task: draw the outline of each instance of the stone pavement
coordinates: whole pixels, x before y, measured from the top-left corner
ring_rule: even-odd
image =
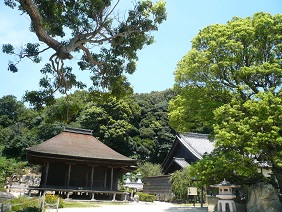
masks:
[[[163,202],[157,202],[157,201],[153,203],[137,202],[139,203],[134,202],[126,204],[121,204],[113,205],[113,204],[98,206],[100,207],[84,208],[66,208],[60,209],[57,211],[62,212],[92,212],[90,211],[99,212],[198,212],[203,211],[207,212],[208,211],[207,207],[194,207],[182,206],[175,204]],[[48,210],[48,212],[54,212],[57,210]]]

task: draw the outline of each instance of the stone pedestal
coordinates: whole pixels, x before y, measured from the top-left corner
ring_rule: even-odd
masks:
[[[208,212],[214,212],[217,204],[218,202],[218,197],[212,196],[207,195],[206,197],[206,201],[208,205]]]
[[[227,204],[229,208],[229,210],[231,212],[236,212],[236,208],[235,203],[233,200],[223,200],[219,199],[218,202],[218,211],[226,212]]]

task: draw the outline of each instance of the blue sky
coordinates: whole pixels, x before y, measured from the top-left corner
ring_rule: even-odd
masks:
[[[191,41],[201,29],[209,25],[218,23],[223,24],[235,16],[244,17],[252,16],[255,12],[267,12],[274,15],[282,12],[282,0],[167,0],[167,11],[168,15],[167,20],[159,27],[159,31],[152,34],[155,36],[155,43],[138,52],[139,58],[136,71],[129,79],[135,92],[138,93],[147,93],[153,91],[161,91],[173,87],[174,81],[174,77],[173,73],[179,60],[191,49]],[[0,97],[11,94],[16,96],[20,101],[26,90],[33,90],[38,88],[38,82],[41,76],[39,71],[48,60],[47,56],[42,64],[34,64],[27,59],[23,60],[18,66],[20,71],[15,74],[7,70],[7,65],[9,60],[13,60],[13,57],[4,54],[0,51]],[[0,45],[7,43],[22,45],[27,42],[37,41],[35,35],[29,32],[29,20],[27,16],[21,16],[19,11],[8,8],[2,4],[0,6]],[[77,70],[79,79],[88,81],[88,73]],[[75,57],[69,64],[74,66],[78,61]],[[128,0],[121,0],[127,2],[130,4]]]

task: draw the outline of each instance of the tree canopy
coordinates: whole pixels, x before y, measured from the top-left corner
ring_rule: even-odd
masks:
[[[192,50],[187,53],[178,64],[175,74],[175,87],[178,94],[170,104],[169,121],[175,129],[181,131],[208,131],[213,133],[217,142],[217,152],[208,160],[202,161],[198,168],[204,167],[205,163],[214,168],[217,160],[211,161],[216,158],[220,160],[222,164],[227,164],[237,176],[250,175],[262,161],[270,165],[277,178],[282,175],[281,155],[282,151],[281,133],[282,113],[280,107],[281,102],[282,58],[282,38],[281,34],[282,26],[282,14],[272,15],[261,12],[255,14],[251,17],[243,18],[235,17],[226,24],[217,24],[208,26],[199,32],[192,42]],[[249,170],[243,170],[242,166],[236,167],[230,164],[252,164]],[[202,169],[203,176],[216,176]],[[278,179],[282,187],[282,179]]]
[[[179,94],[171,103],[170,121],[175,129],[181,131],[193,130],[197,126],[198,120],[205,125],[201,127],[212,128],[213,110],[223,104],[230,102],[231,98],[234,94],[238,94],[242,100],[246,100],[251,98],[260,91],[272,91],[274,94],[280,92],[281,78],[282,74],[281,69],[281,61],[282,39],[280,31],[282,27],[282,14],[272,16],[266,13],[256,13],[253,17],[243,18],[235,17],[226,24],[222,24],[210,25],[199,32],[192,42],[192,49],[181,60],[178,64],[175,73],[175,87]],[[195,118],[193,126],[185,126],[186,119],[180,119],[187,116]]]
[[[21,101],[17,101],[15,97],[10,95],[0,98],[0,156],[21,160],[25,160],[25,149],[30,146],[45,141],[61,132],[64,126],[91,129],[94,136],[118,152],[127,156],[138,159],[141,162],[161,163],[164,159],[174,140],[174,131],[168,124],[167,112],[168,102],[175,94],[170,90],[160,92],[153,92],[149,94],[136,94],[127,98],[119,99],[113,97],[104,99],[103,95],[99,98],[91,93],[86,91],[77,91],[73,94],[55,99],[53,104],[37,111],[31,108],[27,108]]]
[[[40,42],[36,43],[27,43],[18,51],[10,44],[5,44],[1,47],[3,52],[17,57],[16,61],[10,61],[7,69],[13,72],[18,72],[17,64],[24,58],[28,58],[36,63],[40,63],[42,53],[47,51],[50,52],[50,63],[47,63],[40,71],[44,76],[39,83],[41,90],[26,92],[25,99],[39,108],[42,104],[48,104],[54,100],[54,93],[58,91],[64,94],[71,90],[74,87],[81,88],[85,88],[85,83],[78,81],[70,66],[65,65],[66,61],[75,57],[81,57],[78,63],[80,70],[89,70],[91,73],[91,78],[93,85],[90,90],[109,91],[118,96],[132,91],[124,73],[131,74],[136,70],[136,61],[138,60],[137,51],[141,49],[145,46],[153,43],[153,37],[150,33],[157,30],[159,26],[166,18],[165,2],[161,1],[154,4],[149,0],[134,2],[133,9],[129,9],[126,14],[119,9],[120,0],[57,0],[53,1],[43,0],[4,0],[4,3],[11,8],[17,8],[21,11],[29,16],[31,23],[30,30],[35,33]]]

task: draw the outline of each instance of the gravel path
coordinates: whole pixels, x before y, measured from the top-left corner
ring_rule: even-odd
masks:
[[[116,205],[104,205],[100,207],[86,208],[66,208],[60,209],[57,211],[62,212],[92,212],[90,211],[99,212],[188,212],[196,212],[203,211],[208,212],[207,207],[202,208],[198,207],[194,207],[180,206],[175,204],[163,202],[158,202],[150,203],[140,202],[138,203],[134,202],[132,203]],[[48,212],[50,211],[54,212],[57,210],[48,210]]]

